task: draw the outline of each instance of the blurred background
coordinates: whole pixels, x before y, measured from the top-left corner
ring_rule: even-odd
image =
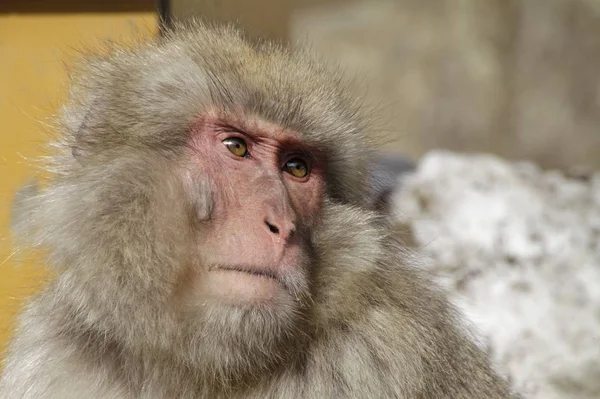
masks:
[[[367,105],[377,112],[377,134],[384,133],[387,140],[381,151],[402,153],[415,159],[432,149],[443,148],[465,152],[489,152],[511,160],[531,160],[542,167],[576,173],[599,169],[600,157],[600,0],[241,0],[125,0],[121,1],[1,0],[0,9],[0,238],[0,352],[4,347],[23,299],[36,290],[48,278],[46,272],[13,253],[9,229],[11,204],[15,191],[34,175],[35,169],[28,159],[40,155],[50,134],[47,122],[64,96],[67,76],[63,65],[80,52],[106,40],[121,41],[158,34],[163,23],[196,15],[210,20],[239,22],[252,36],[264,36],[290,43],[309,43],[316,51],[342,65],[359,84]]]

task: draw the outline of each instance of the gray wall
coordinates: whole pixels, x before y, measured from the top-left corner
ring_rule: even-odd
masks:
[[[177,16],[199,14],[216,20],[237,20],[254,34],[284,39],[308,41],[325,56],[343,64],[350,74],[361,79],[360,89],[379,117],[375,129],[386,136],[390,143],[383,148],[418,156],[432,148],[446,148],[454,150],[492,152],[511,159],[530,159],[548,168],[600,167],[600,0],[375,0],[371,1],[281,0],[175,0],[172,9]]]

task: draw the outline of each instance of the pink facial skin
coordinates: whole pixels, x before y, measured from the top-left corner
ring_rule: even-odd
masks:
[[[206,268],[195,284],[196,295],[226,303],[246,305],[271,303],[284,296],[288,297],[306,286],[306,244],[298,229],[302,226],[310,228],[321,209],[325,193],[325,174],[324,161],[318,151],[303,144],[298,134],[257,118],[244,117],[243,121],[223,117],[213,116],[201,118],[191,130],[192,168],[209,180],[213,188],[210,214],[202,229],[202,246],[210,250],[201,252],[211,257],[203,260]],[[289,160],[303,160],[309,168],[308,176],[298,178],[285,169]],[[230,138],[242,139],[247,145],[247,155],[242,157],[233,154],[223,141]]]

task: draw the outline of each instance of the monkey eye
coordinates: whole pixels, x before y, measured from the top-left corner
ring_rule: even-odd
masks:
[[[244,157],[248,155],[248,148],[246,143],[243,139],[236,137],[231,137],[223,140],[223,143],[228,149],[231,153],[239,157]]]
[[[293,158],[286,163],[283,170],[295,177],[299,178],[303,178],[307,176],[309,172],[309,168],[305,161],[301,159],[297,158]]]

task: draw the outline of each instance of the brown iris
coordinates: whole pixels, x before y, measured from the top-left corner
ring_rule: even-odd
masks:
[[[248,148],[246,143],[243,139],[236,137],[231,137],[222,141],[231,153],[239,157],[245,157],[248,153]]]
[[[285,171],[295,177],[299,178],[303,178],[307,176],[309,172],[309,168],[304,160],[297,158],[295,158],[290,160],[285,164],[284,169]]]

